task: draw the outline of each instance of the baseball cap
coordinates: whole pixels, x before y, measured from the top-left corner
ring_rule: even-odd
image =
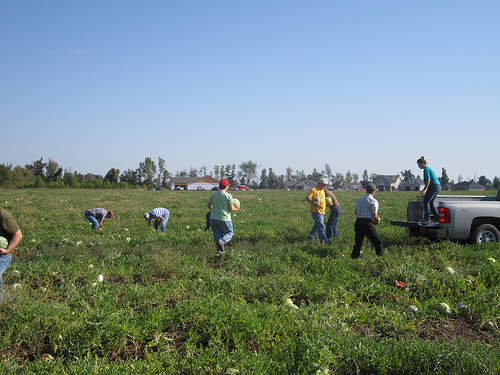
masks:
[[[328,185],[328,183],[326,179],[324,178],[321,179],[317,182],[319,183],[323,183],[324,185]]]
[[[227,179],[221,179],[220,183],[219,184],[223,186],[231,186]]]
[[[370,183],[366,186],[366,190],[369,191],[377,191],[377,189],[375,185],[376,184]]]

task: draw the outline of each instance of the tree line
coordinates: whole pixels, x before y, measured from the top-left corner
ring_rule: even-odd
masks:
[[[187,177],[196,178],[208,175],[218,180],[225,178],[233,185],[247,185],[252,188],[265,189],[283,189],[287,181],[301,181],[305,180],[316,181],[325,177],[335,189],[340,189],[344,183],[359,183],[362,188],[377,178],[378,174],[374,173],[370,174],[365,168],[361,176],[349,171],[345,174],[333,171],[329,164],[325,164],[324,170],[313,169],[311,173],[307,173],[303,170],[294,170],[290,167],[286,167],[285,174],[277,175],[272,168],[265,168],[261,170],[259,175],[257,170],[258,164],[250,160],[239,164],[215,165],[210,172],[204,164],[199,168],[192,167],[188,170],[177,171],[173,174],[168,171],[166,161],[160,157],[156,163],[149,156],[135,169],[129,169],[121,173],[119,169],[111,168],[105,176],[89,173],[84,174],[66,169],[50,158],[46,163],[42,158],[22,167],[9,164],[0,164],[0,187],[10,188],[133,188],[168,187],[171,177]],[[495,176],[492,181],[482,175],[475,181],[489,189],[500,189],[500,178]],[[406,181],[416,177],[410,170],[404,170],[400,174],[402,180]],[[440,178],[441,184],[454,184],[449,178],[444,167]],[[463,182],[460,175],[457,182]]]

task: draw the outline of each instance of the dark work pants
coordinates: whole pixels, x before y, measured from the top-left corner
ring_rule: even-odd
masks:
[[[355,224],[355,244],[351,256],[353,258],[360,258],[360,252],[365,236],[369,239],[374,246],[377,255],[382,256],[384,251],[382,240],[375,227],[372,223],[370,219],[361,218],[357,218]]]

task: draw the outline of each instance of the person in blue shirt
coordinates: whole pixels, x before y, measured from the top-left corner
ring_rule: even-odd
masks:
[[[421,194],[424,195],[424,216],[422,221],[427,222],[431,221],[430,213],[434,214],[433,215],[432,221],[439,222],[439,213],[437,208],[434,203],[437,196],[441,190],[441,186],[440,182],[435,173],[428,165],[427,167],[427,162],[423,156],[417,160],[417,164],[420,169],[423,169],[423,179],[425,184],[423,189],[421,190]]]
[[[169,211],[165,208],[161,207],[157,207],[149,212],[144,214],[144,217],[149,227],[154,218],[154,227],[156,231],[160,231],[165,232],[167,224],[169,217]]]
[[[113,217],[113,213],[103,208],[93,208],[87,210],[84,215],[91,223],[92,225],[92,229],[101,231],[102,229],[102,222],[103,222],[105,218],[111,218]]]

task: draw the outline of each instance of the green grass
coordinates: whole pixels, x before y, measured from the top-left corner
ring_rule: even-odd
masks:
[[[389,221],[405,219],[407,201],[415,199],[415,193],[377,192],[382,220],[378,228],[386,247],[386,255],[377,258],[368,242],[363,250],[366,257],[354,261],[350,259],[354,235],[354,205],[361,192],[337,192],[342,207],[338,238],[333,245],[322,246],[304,241],[313,224],[304,192],[269,191],[233,192],[243,206],[233,217],[235,236],[225,255],[217,259],[211,233],[204,231],[208,192],[157,191],[25,190],[0,190],[0,204],[15,216],[23,230],[23,239],[3,277],[9,300],[0,303],[0,374],[91,373],[225,374],[237,371],[241,374],[498,374],[500,367],[498,320],[500,305],[500,262],[492,263],[488,258],[500,258],[499,244],[463,245],[447,241],[435,242],[406,236],[402,228],[390,226]],[[157,233],[146,225],[142,214],[160,205],[171,211],[166,233]],[[86,208],[103,207],[116,213],[114,218],[105,220],[103,232],[93,232],[83,214]],[[445,301],[453,311],[445,316],[435,307]],[[419,307],[416,315],[405,312],[409,304]],[[467,311],[457,311],[457,302],[467,303]],[[298,308],[293,310],[284,303],[289,297]],[[406,283],[403,288],[396,288],[395,280]],[[457,272],[450,276],[445,267],[451,267]],[[97,282],[98,275],[105,277],[102,283]],[[52,357],[47,361],[42,360],[44,354]]]

